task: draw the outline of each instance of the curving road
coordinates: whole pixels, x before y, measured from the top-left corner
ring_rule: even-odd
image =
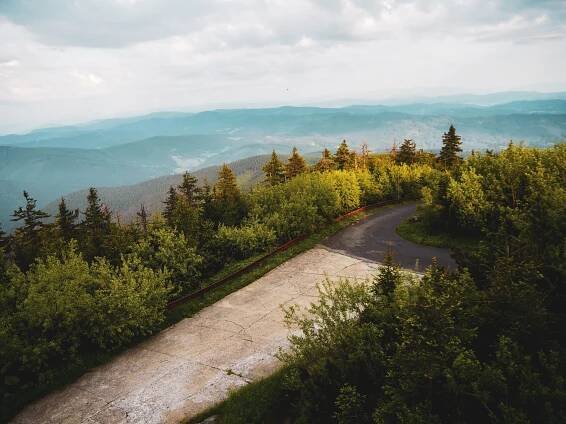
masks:
[[[326,247],[336,252],[355,257],[376,262],[382,262],[387,251],[391,250],[395,260],[404,268],[416,271],[422,271],[432,263],[432,258],[436,258],[438,263],[450,269],[456,269],[457,265],[450,255],[449,250],[416,244],[401,238],[395,231],[397,226],[415,213],[417,205],[416,203],[410,203],[381,208],[367,218],[330,237],[322,243]]]
[[[139,345],[122,353],[106,364],[93,369],[63,389],[52,393],[25,408],[12,422],[22,424],[82,423],[86,424],[135,423],[175,423],[192,416],[226,398],[230,390],[272,373],[280,364],[275,355],[279,349],[288,347],[289,330],[285,327],[281,305],[293,305],[306,306],[318,300],[317,284],[327,278],[334,279],[347,278],[364,280],[375,273],[387,247],[391,245],[398,261],[412,269],[418,257],[420,267],[428,264],[434,255],[445,265],[454,265],[446,250],[414,245],[401,239],[395,233],[395,226],[415,211],[415,205],[398,205],[378,210],[366,220],[345,229],[320,245],[289,260],[247,286],[157,334]]]

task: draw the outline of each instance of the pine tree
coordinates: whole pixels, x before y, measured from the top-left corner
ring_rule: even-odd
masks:
[[[217,224],[221,223],[229,226],[236,225],[240,222],[245,212],[244,207],[236,179],[231,169],[224,163],[219,172],[218,180],[214,186],[213,191],[213,199],[208,217]]]
[[[438,159],[444,168],[445,169],[451,169],[458,165],[463,159],[458,155],[462,151],[461,144],[461,137],[455,133],[457,132],[452,124],[447,133],[443,133],[443,140],[442,138],[443,145]]]
[[[137,213],[138,221],[141,228],[144,236],[146,236],[148,232],[148,215],[145,207],[143,203],[140,205],[140,209]]]
[[[68,241],[75,237],[76,221],[79,215],[79,209],[72,211],[68,209],[64,198],[62,197],[59,203],[58,208],[58,213],[55,218],[56,225],[58,230],[61,237],[64,241]]]
[[[412,139],[404,139],[403,143],[401,145],[396,158],[397,163],[412,164],[416,161],[416,145]]]
[[[168,225],[173,226],[174,211],[178,202],[178,194],[176,190],[173,186],[170,186],[167,196],[166,200],[163,202],[165,206],[163,212],[163,216],[168,224]]]
[[[305,161],[303,157],[299,153],[297,148],[293,147],[292,153],[288,159],[288,162],[285,167],[285,175],[288,180],[294,177],[307,171],[307,166]]]
[[[337,166],[337,169],[341,170],[345,170],[353,168],[353,162],[351,153],[345,140],[343,140],[336,152],[334,160]]]
[[[27,191],[23,191],[23,195],[26,201],[26,205],[25,208],[21,207],[14,211],[12,221],[17,222],[23,220],[24,224],[22,228],[23,231],[29,234],[35,233],[43,224],[42,219],[49,217],[48,214],[36,208],[37,201],[30,196]]]
[[[15,222],[23,221],[23,226],[17,229],[13,238],[14,250],[17,262],[19,266],[25,269],[32,263],[39,254],[41,241],[40,232],[44,225],[42,220],[50,216],[48,214],[36,208],[36,200],[31,197],[25,190],[23,193],[26,202],[25,208],[20,206],[13,214],[11,220]]]
[[[376,296],[391,296],[402,279],[402,277],[399,265],[394,262],[393,255],[390,249],[386,252],[382,266],[379,269],[378,275],[375,277],[372,290]]]
[[[240,192],[237,183],[236,178],[233,172],[230,167],[225,164],[223,164],[219,171],[218,180],[214,186],[214,198],[217,200],[238,200],[240,197]]]
[[[330,171],[336,168],[336,164],[334,160],[330,151],[326,148],[325,148],[322,154],[322,156],[320,160],[315,164],[314,169],[316,171],[321,172],[325,172]]]
[[[274,149],[271,158],[263,167],[262,169],[265,174],[265,183],[272,186],[276,185],[285,181],[285,171],[283,163],[279,159]]]
[[[87,196],[87,207],[84,212],[85,217],[81,224],[81,229],[83,233],[83,249],[87,258],[91,260],[97,257],[103,257],[106,249],[106,239],[110,232],[111,211],[106,206],[102,204],[98,195],[96,188],[91,187]]]
[[[181,195],[183,195],[190,206],[197,206],[199,195],[200,190],[197,185],[198,179],[186,171],[183,176],[182,183],[178,186],[178,190]]]

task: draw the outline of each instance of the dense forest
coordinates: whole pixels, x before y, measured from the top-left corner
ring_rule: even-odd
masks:
[[[563,423],[566,416],[566,199],[566,144],[546,149],[533,149],[511,144],[501,152],[473,153],[464,160],[459,157],[459,138],[451,129],[445,136],[434,183],[420,186],[424,205],[416,220],[431,232],[441,231],[455,236],[464,233],[479,240],[477,248],[457,252],[458,272],[449,273],[437,265],[432,266],[420,277],[402,271],[390,255],[373,280],[364,285],[348,281],[328,282],[320,287],[321,301],[306,311],[291,307],[285,311],[288,324],[303,331],[291,337],[291,350],[280,355],[286,365],[276,376],[246,388],[220,407],[220,422],[264,422],[339,423]]]
[[[79,367],[92,352],[113,352],[160,329],[167,302],[199,288],[228,263],[253,256],[300,235],[312,233],[347,211],[382,200],[424,199],[420,219],[428,226],[455,233],[465,232],[484,241],[476,250],[457,253],[461,270],[450,275],[435,265],[419,280],[400,271],[392,257],[369,287],[344,283],[323,286],[322,302],[307,315],[288,310],[289,323],[300,326],[304,335],[292,338],[292,350],[283,356],[287,366],[278,397],[288,401],[287,410],[298,422],[479,422],[559,422],[566,403],[564,350],[565,253],[566,145],[540,150],[511,145],[502,152],[473,153],[463,160],[460,138],[452,126],[444,135],[439,156],[419,150],[411,139],[386,154],[372,154],[365,148],[355,153],[344,140],[335,153],[325,150],[316,165],[309,166],[296,148],[284,163],[275,152],[263,167],[265,180],[247,192],[242,192],[230,167],[222,166],[213,187],[185,172],[179,185],[170,187],[161,211],[150,211],[142,204],[134,222],[124,224],[102,203],[95,188],[89,190],[85,210],[70,210],[62,198],[53,222],[26,191],[23,205],[13,212],[13,220],[21,225],[11,234],[0,237],[0,393],[4,411],[23,393],[55,382],[70,368]]]

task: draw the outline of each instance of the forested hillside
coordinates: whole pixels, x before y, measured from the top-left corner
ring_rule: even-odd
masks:
[[[42,206],[70,192],[86,189],[90,186],[111,187],[135,184],[149,179],[220,164],[262,154],[269,154],[273,149],[285,155],[295,145],[304,153],[321,151],[325,146],[335,148],[340,140],[346,138],[355,149],[366,143],[373,152],[387,151],[406,137],[415,139],[424,150],[437,151],[437,137],[451,124],[455,124],[467,141],[466,150],[501,149],[511,140],[524,142],[534,146],[548,146],[566,137],[566,102],[558,92],[556,98],[484,105],[463,102],[349,106],[337,108],[303,107],[288,107],[257,109],[216,110],[197,113],[162,113],[96,122],[82,125],[38,130],[28,134],[0,136],[0,180],[7,181],[16,191],[29,190]],[[0,220],[6,229],[11,226],[8,215],[16,206],[12,191],[7,195],[0,193]]]

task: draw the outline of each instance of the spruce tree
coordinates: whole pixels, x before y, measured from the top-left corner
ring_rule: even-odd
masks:
[[[293,147],[292,153],[288,159],[288,162],[285,167],[285,175],[287,179],[291,179],[294,177],[307,171],[307,166],[305,161],[303,157],[299,153],[297,148]]]
[[[334,160],[330,151],[326,148],[325,148],[322,154],[322,156],[320,160],[315,164],[314,169],[315,171],[322,172],[326,172],[332,170],[336,168],[336,164]]]
[[[202,215],[205,220],[212,220],[212,207],[213,199],[212,188],[209,183],[206,177],[203,180],[203,184],[199,193],[199,203],[202,208]]]
[[[458,154],[462,152],[461,143],[461,137],[455,133],[457,132],[452,124],[447,133],[444,133],[442,141],[443,145],[438,159],[444,169],[451,169],[458,165],[462,160],[462,159]]]
[[[390,249],[386,252],[382,266],[379,269],[378,275],[375,277],[372,289],[373,293],[377,296],[391,296],[402,279],[402,277],[399,265],[394,262],[393,255]]]
[[[240,197],[240,193],[234,173],[228,165],[223,164],[219,171],[217,183],[214,186],[214,198],[217,200],[229,201],[238,200]]]
[[[163,215],[168,225],[173,226],[174,214],[178,200],[178,194],[176,190],[173,186],[170,186],[167,196],[165,201],[163,202],[165,206],[163,211]]]
[[[401,145],[397,154],[396,159],[397,163],[412,164],[416,161],[416,145],[412,139],[405,139]]]
[[[243,216],[244,212],[244,205],[242,201],[240,193],[235,176],[231,169],[225,164],[219,170],[218,180],[214,186],[213,191],[213,201],[211,207],[210,218],[215,222],[219,224],[221,223],[229,226],[238,224]]]
[[[146,236],[148,232],[148,215],[145,207],[143,203],[140,205],[140,209],[137,213],[138,221],[144,236]]]
[[[50,216],[48,214],[36,208],[37,201],[30,196],[27,191],[23,191],[23,195],[26,201],[25,209],[20,206],[12,215],[12,221],[16,222],[23,221],[22,231],[29,234],[35,233],[43,224],[42,220]]]
[[[67,206],[64,198],[62,197],[59,203],[58,208],[58,213],[55,218],[56,225],[58,230],[61,237],[64,241],[68,241],[75,237],[76,221],[79,215],[79,211],[77,208],[73,211],[69,210]]]
[[[178,190],[181,195],[183,195],[190,206],[197,206],[199,195],[200,190],[197,185],[198,179],[186,171],[183,176],[182,183],[178,186]]]
[[[346,142],[346,140],[343,140],[336,152],[334,160],[338,169],[343,170],[352,169],[353,165],[352,155]]]
[[[262,169],[265,174],[265,183],[272,186],[276,185],[285,181],[285,171],[283,163],[279,159],[274,149],[271,158],[263,167]]]
[[[85,219],[81,222],[81,227],[83,234],[83,246],[86,257],[90,260],[95,258],[104,256],[106,244],[106,239],[110,232],[110,228],[111,212],[106,206],[102,204],[98,195],[96,188],[91,187],[87,196],[87,206],[84,212]]]
[[[31,197],[25,190],[23,193],[26,203],[25,207],[20,207],[14,211],[11,220],[15,222],[23,221],[23,226],[17,229],[14,235],[13,240],[14,249],[18,265],[26,270],[39,254],[41,241],[40,232],[44,224],[42,220],[50,216],[36,207],[36,200]]]

